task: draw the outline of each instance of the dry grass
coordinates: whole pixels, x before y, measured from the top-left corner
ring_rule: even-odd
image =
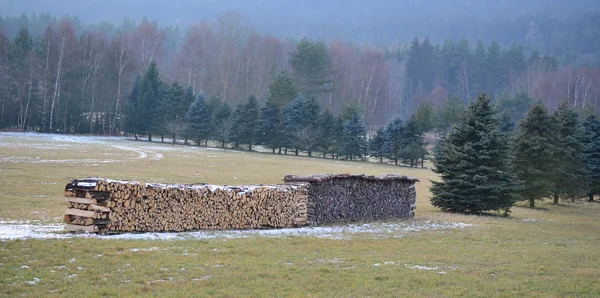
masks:
[[[232,184],[279,183],[284,174],[341,173],[365,173],[370,174],[399,173],[419,177],[416,220],[464,222],[474,226],[464,229],[408,233],[405,237],[376,239],[365,235],[344,240],[298,237],[161,241],[86,239],[9,241],[0,243],[0,295],[13,296],[216,296],[221,297],[244,296],[258,297],[307,296],[335,297],[356,296],[416,296],[437,297],[460,296],[531,296],[535,297],[596,296],[600,293],[600,204],[579,202],[555,206],[543,202],[538,210],[516,207],[510,218],[455,215],[439,212],[428,203],[428,180],[436,177],[432,172],[370,163],[336,161],[311,158],[215,150],[112,139],[91,138],[83,145],[74,138],[11,134],[0,134],[0,220],[38,220],[42,222],[60,222],[64,208],[62,192],[64,184],[71,179],[93,175],[110,178],[160,182]]]

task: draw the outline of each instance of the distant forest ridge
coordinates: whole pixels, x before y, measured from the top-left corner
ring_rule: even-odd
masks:
[[[298,40],[306,36],[311,38],[338,39],[384,46],[395,43],[407,44],[415,37],[427,37],[434,43],[443,43],[446,39],[457,40],[463,37],[474,44],[479,38],[486,44],[494,40],[507,47],[512,42],[523,43],[528,52],[536,49],[554,55],[568,63],[575,62],[580,55],[597,55],[600,50],[600,1],[590,0],[489,0],[408,0],[400,1],[378,0],[333,0],[329,1],[311,0],[298,1],[286,0],[174,0],[170,1],[154,0],[90,0],[86,1],[64,0],[4,0],[0,5],[1,16],[18,19],[23,13],[27,15],[47,13],[53,16],[70,16],[79,27],[96,26],[114,34],[116,28],[138,23],[145,17],[169,28],[180,40],[188,27],[202,20],[216,20],[222,12],[238,12],[249,20],[256,30],[282,38],[289,37]],[[8,36],[15,36],[19,28],[18,24],[3,24]],[[45,26],[39,26],[40,33],[30,28],[32,35],[42,34]],[[600,63],[596,60],[585,63]]]

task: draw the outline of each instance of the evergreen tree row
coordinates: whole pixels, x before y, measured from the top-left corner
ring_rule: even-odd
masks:
[[[482,94],[470,104],[458,123],[446,134],[441,137],[434,151],[434,171],[441,175],[441,180],[432,182],[432,193],[431,204],[445,211],[468,213],[479,213],[492,210],[503,210],[507,215],[515,202],[521,200],[529,202],[529,206],[534,208],[536,200],[552,197],[554,204],[558,204],[561,198],[574,200],[586,196],[591,202],[600,192],[600,121],[592,112],[581,121],[577,113],[564,102],[551,116],[542,104],[533,104],[524,119],[520,121],[517,130],[506,129],[511,122],[510,117],[505,113],[499,113],[486,95]],[[514,97],[520,102],[531,102],[522,94],[518,94]]]
[[[254,145],[260,145],[271,150],[275,153],[285,154],[289,151],[298,156],[302,151],[312,157],[318,151],[322,157],[343,158],[350,160],[363,159],[371,152],[382,150],[383,148],[369,150],[367,146],[367,132],[358,109],[347,108],[337,117],[328,109],[323,110],[315,97],[308,97],[290,90],[287,86],[288,76],[281,77],[282,83],[272,85],[272,94],[261,108],[256,98],[251,96],[234,108],[214,96],[207,100],[203,95],[195,96],[191,89],[184,89],[178,83],[167,84],[161,80],[155,65],[151,64],[143,76],[136,79],[132,90],[128,97],[125,118],[125,129],[137,139],[139,135],[146,135],[151,142],[153,137],[158,136],[164,141],[165,136],[173,140],[184,139],[186,144],[191,141],[198,145],[209,146],[209,141],[218,143],[221,147],[252,150]],[[415,137],[410,136],[410,127],[403,127],[401,132],[389,132],[393,138],[385,142],[386,147],[395,142],[403,142],[403,152],[409,152],[405,144],[416,143],[423,147],[422,134]],[[390,152],[384,157],[396,160],[408,160],[405,156]],[[416,165],[416,160],[424,158],[424,151],[418,151],[420,155],[414,155],[411,164]],[[411,137],[410,141],[402,140]],[[293,100],[287,100],[293,96]]]

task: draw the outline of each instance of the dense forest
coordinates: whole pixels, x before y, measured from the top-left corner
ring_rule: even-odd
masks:
[[[195,96],[216,97],[233,107],[253,95],[261,106],[271,97],[275,82],[288,78],[294,92],[315,98],[321,107],[338,116],[345,106],[356,106],[368,131],[374,131],[397,117],[407,120],[424,101],[437,108],[450,98],[457,97],[465,104],[483,91],[495,100],[525,94],[553,109],[565,99],[576,109],[598,106],[600,94],[598,62],[600,27],[592,5],[582,0],[580,4],[564,8],[564,15],[558,15],[559,10],[542,9],[531,1],[521,8],[525,11],[510,19],[500,17],[483,20],[490,11],[456,23],[478,23],[470,29],[453,30],[444,37],[412,30],[384,30],[397,33],[394,38],[377,38],[377,43],[359,39],[361,35],[317,38],[265,33],[257,29],[252,20],[239,13],[227,12],[184,26],[162,26],[156,21],[144,18],[137,22],[127,19],[118,25],[109,22],[85,23],[74,16],[55,17],[46,13],[0,17],[0,92],[1,104],[0,127],[27,130],[80,133],[114,134],[124,130],[126,97],[132,90],[136,78],[144,73],[151,63],[155,63],[163,81],[190,88]],[[511,1],[498,1],[499,16],[508,16]],[[422,33],[407,40],[405,32]],[[8,9],[16,3],[10,1],[4,4]],[[349,3],[347,15],[356,7]],[[449,18],[459,16],[459,12],[447,14]],[[538,15],[526,14],[537,9]],[[326,3],[319,11],[329,9]],[[473,27],[482,31],[474,34]],[[393,40],[385,45],[382,40]]]

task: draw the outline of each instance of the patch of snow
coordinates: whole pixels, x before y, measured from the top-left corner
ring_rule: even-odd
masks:
[[[19,268],[21,269],[29,269],[30,267],[26,265],[24,265]]]
[[[537,219],[533,218],[527,218],[522,220],[525,222],[537,222]]]
[[[73,278],[77,276],[77,274],[73,274],[66,276],[70,279]]]
[[[38,283],[39,281],[40,283],[40,279],[39,278],[35,278],[35,276],[32,281],[27,281],[24,283],[26,283],[30,285],[34,285]]]
[[[376,267],[381,266],[381,264],[380,263],[376,263],[372,265]]]
[[[411,269],[428,270],[437,270],[440,268],[436,267],[430,267],[418,265],[414,265],[414,266],[407,267]]]
[[[135,233],[126,233],[114,235],[78,234],[65,233],[62,224],[34,224],[29,221],[0,221],[0,241],[23,239],[52,239],[85,238],[139,240],[175,240],[198,239],[237,238],[262,237],[268,237],[272,238],[293,236],[306,237],[314,237],[330,239],[347,239],[356,236],[369,236],[375,238],[399,238],[410,232],[428,231],[466,228],[472,224],[456,222],[441,222],[412,220],[383,223],[349,224],[341,225],[277,229],[257,230],[200,231],[187,232]],[[134,247],[131,252],[156,250],[157,248],[140,249]]]

